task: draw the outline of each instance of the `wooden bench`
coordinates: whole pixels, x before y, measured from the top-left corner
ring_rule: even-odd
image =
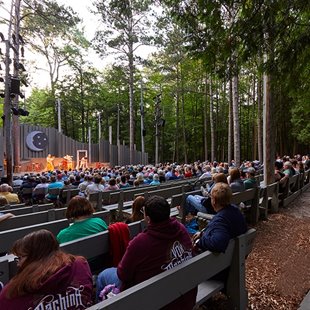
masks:
[[[278,212],[279,204],[278,194],[279,190],[279,184],[280,183],[276,182],[269,185],[266,186],[268,187],[262,186],[260,188],[260,196],[259,205],[260,215],[263,219],[267,219],[268,215],[268,213],[269,209],[271,213],[275,213]]]
[[[255,229],[250,229],[247,233],[236,238],[235,240],[231,240],[225,253],[212,253],[207,251],[171,269],[153,277],[122,292],[115,296],[88,308],[90,310],[99,310],[140,309],[157,310],[163,307],[197,286],[198,286],[198,292],[196,300],[198,306],[225,287],[232,309],[238,309],[242,310],[246,309],[248,301],[247,292],[245,286],[245,259],[252,249],[256,233]],[[212,280],[211,278],[229,267],[229,274],[226,282]]]
[[[26,226],[14,229],[7,230],[3,231],[0,231],[0,253],[5,253],[9,251],[14,242],[29,233],[37,230],[44,229],[50,230],[55,236],[59,233],[59,231],[69,226],[69,222],[66,218],[54,221],[46,222],[34,225]],[[109,216],[109,211],[101,211],[95,213],[93,217],[99,217],[106,221],[108,220]]]
[[[15,215],[15,216],[37,212],[44,211],[51,209],[55,208],[54,207],[53,203],[46,203],[48,204],[34,205],[25,207],[13,208],[14,209],[1,210],[2,213],[11,213]]]
[[[145,309],[156,310],[164,306],[187,292],[198,285],[198,293],[196,299],[197,305],[201,304],[221,290],[226,286],[226,294],[229,298],[232,308],[237,309],[246,309],[247,303],[247,292],[245,286],[245,259],[252,250],[256,232],[254,229],[250,229],[246,234],[242,235],[231,241],[225,253],[212,253],[207,251],[176,267],[153,277],[121,293],[114,297],[90,307],[89,310],[102,309]],[[61,249],[69,253],[76,255],[81,255],[90,260],[109,254],[109,241],[108,230],[101,233],[72,241],[61,245]],[[16,263],[13,255],[0,257],[0,281],[5,285],[16,272]],[[136,235],[144,229],[144,221],[132,223],[128,225],[130,232],[131,238]],[[211,279],[213,276],[230,267],[228,277],[225,282]],[[159,299],[153,297],[161,295]]]
[[[109,233],[107,229],[106,231],[82,238],[78,239],[65,243],[61,244],[60,247],[63,251],[76,255],[82,255],[89,261],[103,258],[109,254],[110,247],[109,240]],[[12,278],[16,272],[16,263],[14,260],[14,255],[9,255],[0,257],[0,281],[4,284],[8,282]],[[132,238],[142,231],[145,227],[144,220],[128,224],[131,239]],[[100,270],[92,270],[93,273],[100,271],[106,268],[104,258],[101,263],[99,260],[99,265],[95,266]]]
[[[247,218],[247,221],[254,224],[258,222],[259,218],[259,193],[260,189],[261,188],[257,187],[256,188],[252,188],[242,192],[233,193],[232,199],[231,203],[234,204],[239,205],[240,203],[244,203],[245,205],[245,209],[243,210]]]
[[[301,191],[299,187],[299,181],[300,175],[298,174],[293,176],[288,179],[283,192],[281,196],[280,195],[283,208],[284,207],[286,207],[294,200],[300,195]]]
[[[12,209],[21,208],[25,207],[27,205],[24,203],[21,203],[17,204],[8,204],[4,206],[1,206],[0,208],[0,212],[2,212],[4,210],[8,210]]]
[[[78,188],[74,188],[70,189],[63,189],[61,193],[61,200],[65,205],[69,205],[68,204],[72,197],[73,197],[78,195],[80,191]]]

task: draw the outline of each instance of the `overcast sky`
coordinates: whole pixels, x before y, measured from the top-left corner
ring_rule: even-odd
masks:
[[[96,15],[92,14],[89,10],[92,5],[91,1],[71,0],[57,0],[58,3],[66,6],[66,7],[70,6],[79,16],[82,20],[82,24],[84,27],[86,39],[91,40],[94,36],[95,32],[99,27],[99,23]],[[49,81],[47,73],[41,70],[37,70],[32,66],[28,66],[27,70],[32,77],[31,87],[39,87],[41,88],[49,86]],[[94,51],[89,53],[89,58],[96,68],[100,70],[109,64],[113,62],[113,57],[111,56],[104,59],[100,59],[98,55]],[[40,67],[46,67],[46,63],[44,62],[43,57],[26,52],[25,56],[27,60],[32,60],[36,62]],[[2,7],[0,7],[0,18],[8,18],[11,5],[11,0],[2,0],[7,11]],[[138,50],[139,56],[146,57],[151,52],[155,50],[151,48],[143,47]],[[7,28],[3,28],[0,24],[0,30],[7,38]],[[26,91],[26,96],[30,95],[31,90],[29,87]]]

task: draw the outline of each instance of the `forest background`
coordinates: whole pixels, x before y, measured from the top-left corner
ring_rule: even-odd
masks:
[[[93,0],[91,11],[99,21],[93,39],[86,39],[81,19],[71,8],[59,4],[55,1],[33,0],[14,0],[10,19],[1,18],[0,22],[4,25],[12,24],[11,40],[16,49],[12,53],[11,71],[22,81],[21,96],[17,96],[11,101],[14,107],[22,106],[30,115],[18,117],[19,122],[58,128],[57,99],[61,101],[61,126],[63,134],[85,143],[88,139],[88,128],[91,128],[93,143],[98,142],[99,137],[108,140],[111,126],[113,145],[119,141],[148,153],[150,161],[192,162],[196,160],[229,161],[234,158],[238,164],[244,159],[257,159],[263,162],[263,126],[268,126],[267,139],[273,145],[274,153],[282,155],[309,152],[310,138],[310,2],[306,0],[200,1],[189,0],[183,1],[168,0],[162,1],[139,0],[109,1]],[[44,58],[49,79],[48,87],[31,89],[31,94],[22,100],[24,85],[31,85],[32,79],[30,71],[38,70],[38,62],[27,60],[27,50]],[[112,54],[115,60],[101,71],[88,59],[92,51],[96,51],[103,61]],[[156,51],[145,59],[138,55],[149,46],[156,47]],[[263,123],[263,113],[266,109],[271,116],[270,123]]]

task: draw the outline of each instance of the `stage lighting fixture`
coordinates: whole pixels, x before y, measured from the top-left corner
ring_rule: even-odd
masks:
[[[19,112],[17,108],[13,107],[11,109],[14,115],[19,115]]]
[[[18,109],[19,115],[24,116],[28,116],[29,114],[29,112],[21,108]]]

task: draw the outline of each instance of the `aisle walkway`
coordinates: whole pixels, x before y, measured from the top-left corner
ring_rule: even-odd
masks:
[[[310,280],[310,270],[309,266],[310,256],[310,189],[299,197],[286,209],[280,209],[280,213],[276,214],[270,215],[267,221],[258,223],[257,227],[257,236],[254,249],[247,260],[247,285],[249,293],[249,309],[275,309],[296,310],[308,292]]]

